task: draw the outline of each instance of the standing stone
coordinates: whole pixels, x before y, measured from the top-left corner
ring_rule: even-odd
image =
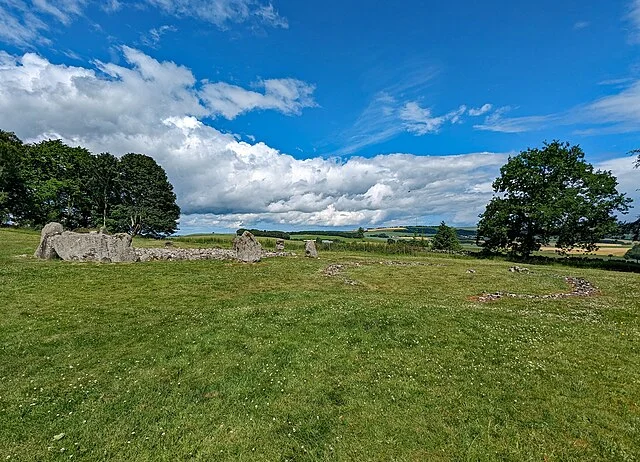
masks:
[[[55,258],[57,255],[51,244],[51,237],[63,233],[63,227],[60,223],[52,222],[44,226],[41,232],[41,240],[34,254],[34,257],[49,260]]]
[[[276,239],[275,245],[276,249],[276,251],[284,251],[285,247],[285,240],[283,239]]]
[[[236,237],[233,242],[233,248],[236,253],[237,260],[244,262],[251,263],[260,261],[262,252],[262,246],[255,238],[253,234],[245,230],[242,236]]]
[[[318,253],[316,248],[316,244],[314,240],[309,240],[305,241],[305,256],[311,258],[316,258],[318,257]]]

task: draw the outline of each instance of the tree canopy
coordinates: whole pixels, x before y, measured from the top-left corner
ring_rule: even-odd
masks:
[[[640,216],[638,216],[637,220],[633,222],[629,223],[623,228],[625,232],[631,232],[633,240],[640,240]],[[634,149],[630,153],[637,156],[634,164],[634,168],[640,169],[640,149]]]
[[[595,170],[584,158],[582,148],[557,141],[544,144],[542,149],[529,149],[512,158],[500,169],[500,176],[493,182],[494,196],[480,217],[477,236],[478,243],[488,250],[505,250],[525,256],[554,240],[557,248],[563,251],[578,247],[589,251],[595,249],[598,240],[617,229],[616,212],[627,213],[631,200],[617,190],[617,180],[610,172]]]
[[[176,202],[176,197],[164,171],[151,157],[141,154],[127,154],[119,159],[108,152],[93,156],[86,148],[68,146],[59,140],[48,140],[32,144],[24,144],[12,133],[0,130],[0,224],[11,222],[19,225],[39,228],[52,221],[59,221],[68,229],[86,228],[104,226],[113,231],[123,231],[154,237],[166,236],[176,231],[180,210]]]
[[[632,248],[627,251],[624,256],[625,259],[634,260],[637,262],[640,262],[640,244],[635,244]]]
[[[454,228],[447,226],[443,220],[437,230],[437,231],[432,240],[432,249],[446,251],[454,252],[462,250],[462,248]]]
[[[176,203],[176,197],[164,171],[151,157],[141,154],[130,153],[125,155],[120,159],[118,167],[118,177],[120,192],[120,202],[113,207],[114,226],[117,230],[129,232],[133,235],[139,234],[144,236],[157,238],[169,235],[176,231],[180,210]]]

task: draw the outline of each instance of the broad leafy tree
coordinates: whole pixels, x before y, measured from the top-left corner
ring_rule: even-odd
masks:
[[[0,225],[5,223],[10,220],[17,220],[26,208],[25,201],[26,192],[21,170],[20,165],[21,160],[25,147],[15,134],[13,133],[0,130]]]
[[[23,216],[24,221],[29,224],[40,227],[51,221],[61,222],[65,228],[71,229],[90,226],[91,222],[91,199],[86,188],[89,180],[91,157],[90,152],[84,148],[67,146],[60,140],[48,140],[27,146],[21,166],[27,192],[28,207]]]
[[[510,159],[500,170],[500,175],[493,183],[495,195],[480,218],[477,235],[478,243],[489,250],[505,250],[525,256],[554,240],[558,249],[564,251],[577,247],[589,251],[595,249],[598,240],[617,229],[617,221],[614,212],[627,212],[630,200],[616,190],[617,180],[610,172],[595,170],[584,158],[584,154],[580,147],[554,141],[550,144],[545,143],[542,149],[529,149]]]
[[[449,251],[453,252],[462,250],[462,248],[454,228],[447,226],[444,221],[442,221],[435,235],[432,240],[432,249],[436,250]]]
[[[177,229],[177,222],[180,212],[173,189],[163,168],[157,164],[153,158],[142,154],[129,153],[120,158],[118,165],[118,180],[120,191],[119,203],[113,207],[111,215],[113,222],[113,228],[119,231],[129,232],[133,235],[139,234],[143,236],[158,238],[173,234]]]
[[[623,227],[624,231],[632,233],[634,240],[640,240],[640,215],[637,220],[633,222],[629,223]],[[634,165],[635,169],[640,169],[640,149],[634,149],[630,153],[637,156]]]
[[[113,207],[119,203],[121,190],[119,182],[119,170],[118,159],[110,153],[102,153],[93,157],[91,161],[89,180],[89,187],[92,198],[92,213],[94,226],[107,226],[107,220]]]
[[[627,251],[624,256],[625,259],[634,260],[638,263],[639,261],[640,263],[640,244],[635,244],[632,248]]]

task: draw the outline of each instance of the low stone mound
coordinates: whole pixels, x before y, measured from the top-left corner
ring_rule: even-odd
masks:
[[[505,298],[532,299],[561,299],[573,297],[587,297],[599,294],[599,290],[588,281],[582,278],[576,277],[565,277],[564,281],[572,287],[570,292],[558,293],[543,295],[520,294],[505,292],[498,292],[487,294],[483,294],[479,296],[471,297],[471,300],[481,302],[490,302]]]
[[[181,261],[186,260],[190,261],[201,260],[236,260],[236,251],[229,249],[208,248],[192,249],[194,248],[186,249],[171,247],[166,247],[162,248],[135,248],[134,250],[139,261]]]

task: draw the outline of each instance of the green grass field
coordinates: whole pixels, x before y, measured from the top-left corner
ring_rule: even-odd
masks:
[[[99,264],[35,260],[31,256],[39,240],[36,233],[0,228],[0,460],[273,461],[352,460],[417,461],[446,460],[580,461],[587,460],[638,460],[640,453],[640,275],[556,266],[529,266],[531,274],[508,272],[509,262],[431,255],[419,258],[324,252],[317,261],[301,257],[273,258],[251,265],[220,261]],[[484,305],[468,299],[483,292],[506,291],[533,295],[567,291],[563,276],[583,276],[602,290],[598,297],[556,300],[506,299]],[[322,272],[331,263],[347,264],[343,274],[330,277]]]

